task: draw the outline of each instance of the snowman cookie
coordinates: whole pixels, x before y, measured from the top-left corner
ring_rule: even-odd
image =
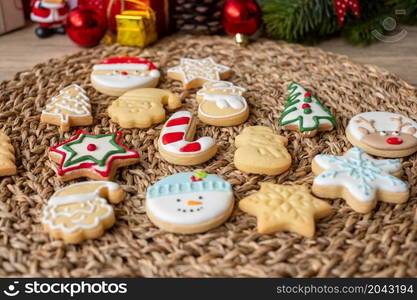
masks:
[[[189,234],[203,232],[219,226],[227,220],[233,211],[234,203],[233,191],[231,185],[220,177],[202,172],[187,172],[171,175],[159,181],[155,184],[148,188],[146,198],[146,211],[149,218],[155,225],[167,231],[176,233]]]
[[[110,228],[115,222],[115,217],[113,207],[107,203],[106,198],[113,204],[119,203],[124,197],[123,191],[119,185],[115,183],[107,181],[92,181],[73,184],[59,190],[53,194],[43,212],[42,223],[45,230],[51,234],[54,238],[61,239],[69,243],[79,243],[87,239],[92,239],[100,237],[106,229]]]
[[[159,81],[160,73],[151,61],[135,57],[115,57],[104,60],[93,66],[93,70],[91,74],[91,83],[95,89],[104,94],[112,96],[119,96],[132,89],[150,87],[156,87]]]
[[[355,116],[350,121],[346,129],[346,134],[349,141],[354,145],[362,149],[366,152],[378,156],[392,158],[397,158],[407,156],[417,151],[417,124],[414,120],[399,114],[387,112],[366,112]]]
[[[245,99],[242,95],[245,90],[242,88],[235,86],[231,83],[226,81],[211,81],[204,84],[202,89],[198,90],[196,99],[200,103],[198,109],[198,116],[204,123],[216,126],[232,126],[240,124],[246,121],[249,115],[249,110],[248,105]]]

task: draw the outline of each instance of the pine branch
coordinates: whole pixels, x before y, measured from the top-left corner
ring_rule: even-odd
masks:
[[[387,4],[394,7],[394,9],[399,10],[405,10],[406,14],[403,22],[406,24],[412,25],[416,25],[417,23],[417,0],[387,0]]]

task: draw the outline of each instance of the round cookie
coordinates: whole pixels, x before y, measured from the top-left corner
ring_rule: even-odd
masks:
[[[146,211],[149,218],[155,225],[167,231],[176,233],[189,234],[203,232],[219,226],[227,220],[233,211],[234,203],[233,191],[231,185],[220,177],[202,172],[185,172],[171,175],[159,181],[155,184],[148,188],[146,198]]]
[[[417,151],[417,123],[409,118],[399,114],[387,112],[365,112],[357,115],[351,119],[346,129],[346,134],[348,139],[353,145],[362,149],[367,153],[382,157],[395,158],[407,156]]]
[[[156,87],[159,81],[160,73],[151,61],[135,57],[115,57],[104,60],[93,66],[93,70],[91,74],[91,83],[95,89],[104,94],[112,96],[119,96],[128,91],[137,88]]]

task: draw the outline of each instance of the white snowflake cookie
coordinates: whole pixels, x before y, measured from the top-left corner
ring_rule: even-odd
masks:
[[[378,160],[371,157],[359,148],[352,148],[342,156],[326,155],[318,155],[314,157],[312,164],[313,173],[318,176],[314,180],[312,190],[315,195],[319,197],[332,199],[337,198],[343,198],[356,211],[362,213],[368,213],[375,207],[378,200],[390,203],[404,203],[409,197],[409,192],[407,184],[397,178],[401,173],[401,164],[399,159],[388,159]]]

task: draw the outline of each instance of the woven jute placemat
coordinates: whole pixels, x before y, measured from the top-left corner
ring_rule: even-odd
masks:
[[[173,173],[201,169],[221,176],[233,185],[236,202],[259,189],[259,183],[265,181],[283,184],[304,184],[310,186],[312,182],[311,161],[314,155],[321,153],[340,155],[351,147],[345,136],[344,130],[350,118],[357,113],[374,110],[398,112],[417,120],[416,90],[393,74],[373,66],[355,64],[345,57],[324,52],[318,49],[260,39],[246,48],[237,48],[228,37],[177,36],[167,38],[144,50],[117,46],[101,46],[35,66],[31,71],[16,74],[12,80],[0,83],[0,127],[11,139],[16,150],[18,175],[0,178],[0,276],[60,276],[67,277],[90,276],[156,276],[160,277],[277,276],[307,277],[312,276],[344,277],[349,276],[417,276],[417,200],[416,195],[417,171],[417,154],[403,159],[404,179],[411,185],[411,199],[406,203],[397,205],[381,203],[369,214],[364,215],[354,212],[342,199],[331,201],[335,213],[318,221],[316,237],[308,239],[293,233],[281,232],[269,235],[259,235],[256,231],[256,219],[235,208],[233,215],[225,224],[206,233],[191,235],[180,235],[163,232],[151,224],[145,213],[144,200],[147,187],[162,178]],[[76,129],[62,135],[56,126],[40,123],[40,115],[46,101],[67,84],[77,83],[86,89],[93,105],[94,125],[82,129],[96,133],[115,132],[121,128],[111,122],[106,112],[108,105],[116,98],[98,94],[90,84],[89,76],[92,65],[103,59],[120,54],[139,55],[155,62],[163,72],[177,64],[181,57],[200,58],[211,56],[218,62],[230,66],[234,72],[230,81],[247,89],[246,98],[250,105],[251,112],[249,120],[243,125],[226,128],[220,128],[199,123],[197,136],[209,135],[218,141],[219,151],[213,159],[196,168],[175,166],[163,161],[157,150],[157,140],[162,124],[146,129],[123,130],[125,144],[140,151],[141,163],[118,170],[116,181],[122,185],[127,195],[126,200],[115,206],[117,224],[100,238],[74,246],[50,238],[42,229],[40,222],[42,211],[52,193],[59,188],[68,185],[59,181],[48,158],[48,148],[73,136]],[[233,165],[234,141],[236,135],[249,125],[264,125],[289,138],[289,150],[293,159],[291,169],[278,176],[245,175]],[[283,131],[276,124],[285,102],[286,89],[292,80],[313,91],[336,116],[338,123],[336,130],[310,138],[302,138],[299,133]],[[186,109],[196,112],[195,91],[184,92],[180,82],[167,79],[164,74],[159,87],[168,89],[181,95]]]

